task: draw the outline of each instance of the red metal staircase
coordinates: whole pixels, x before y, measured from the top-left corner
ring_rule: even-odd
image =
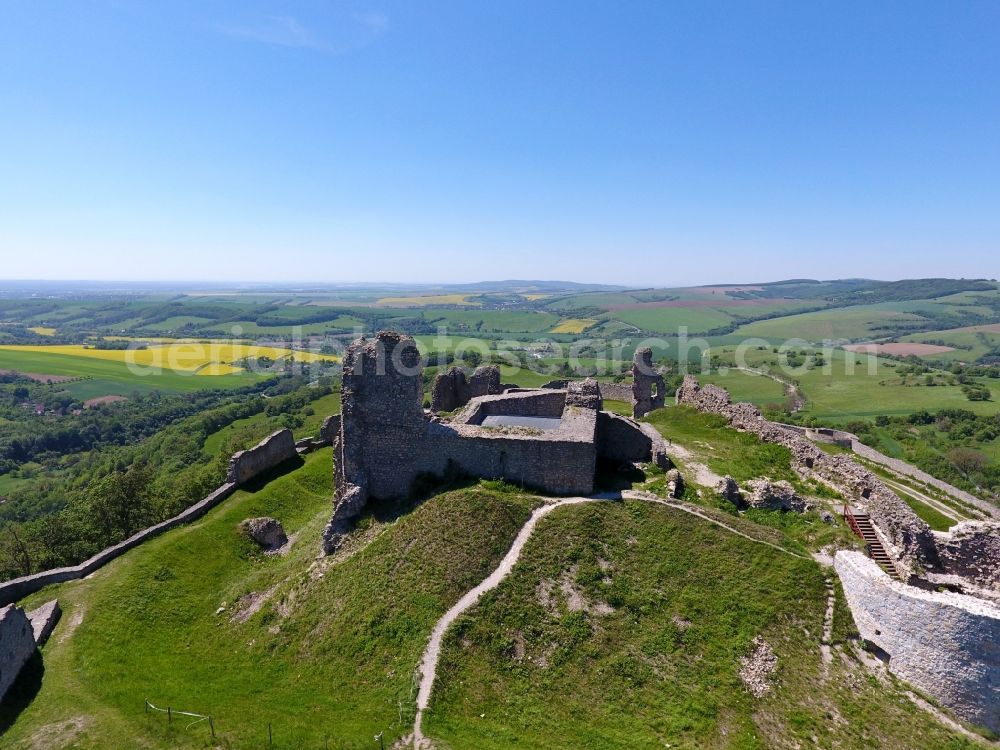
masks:
[[[845,519],[854,533],[864,540],[866,554],[872,559],[892,578],[896,580],[901,580],[893,562],[875,531],[870,518],[868,514],[857,510],[845,504],[844,511]]]

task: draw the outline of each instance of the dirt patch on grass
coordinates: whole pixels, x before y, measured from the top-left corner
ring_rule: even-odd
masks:
[[[19,375],[41,383],[62,383],[77,380],[75,376],[65,376],[25,372],[17,370],[4,369],[0,369],[0,375]]]
[[[39,750],[49,750],[53,748],[60,748],[74,746],[74,743],[80,736],[93,722],[93,717],[82,715],[42,726],[27,739],[27,746]]]
[[[925,356],[955,351],[954,347],[912,342],[898,342],[894,343],[876,344],[872,343],[847,345],[843,347],[846,351],[876,354],[885,354],[899,356]]]
[[[275,585],[263,592],[252,592],[241,597],[235,602],[235,611],[229,620],[235,623],[245,623],[255,614],[261,610],[264,605],[274,594],[279,586]]]
[[[59,642],[62,643],[69,639],[82,622],[86,613],[86,608],[79,604],[72,612],[67,624],[63,629],[59,638]]]

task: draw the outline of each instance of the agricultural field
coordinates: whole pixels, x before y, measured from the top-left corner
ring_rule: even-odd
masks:
[[[583,318],[568,318],[563,320],[550,331],[551,333],[568,334],[578,334],[583,332],[597,324],[598,320]]]
[[[739,336],[764,338],[770,340],[802,339],[811,342],[818,343],[828,340],[853,340],[867,339],[884,335],[886,331],[918,326],[929,321],[922,316],[887,308],[877,305],[870,306],[846,307],[792,315],[749,323],[738,328],[735,333]]]
[[[924,377],[901,376],[897,373],[900,363],[890,359],[835,349],[829,352],[828,366],[808,366],[804,363],[784,375],[796,382],[806,401],[802,414],[835,423],[881,415],[904,415],[924,410],[934,411],[945,408],[967,409],[977,414],[994,414],[1000,411],[1000,379],[984,378],[977,381],[992,393],[992,400],[970,402],[960,384],[949,385],[945,376],[932,377],[934,385],[927,385]],[[754,376],[730,370],[727,374],[709,373],[700,377],[728,388],[727,382],[734,383],[734,392],[750,396],[749,400],[762,407],[781,399],[768,398],[767,390],[756,392],[746,390],[746,378]],[[771,369],[781,373],[780,364],[785,360],[771,349],[752,348],[745,353],[744,361],[750,367]],[[731,368],[734,363],[733,347],[715,350],[721,365]]]
[[[377,300],[376,304],[385,307],[420,307],[443,306],[477,306],[481,304],[470,300],[470,294],[450,294],[448,295],[435,295],[400,297],[385,297]]]

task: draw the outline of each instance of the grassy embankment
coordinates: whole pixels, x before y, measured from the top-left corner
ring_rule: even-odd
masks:
[[[315,564],[319,536],[330,510],[330,450],[309,455],[304,466],[252,491],[241,491],[201,521],[153,540],[82,581],[58,586],[29,598],[29,606],[57,595],[64,608],[63,620],[43,652],[44,680],[23,682],[20,695],[0,712],[0,727],[6,728],[4,747],[32,747],[44,736],[55,746],[73,743],[76,748],[209,746],[208,726],[176,721],[169,728],[165,716],[144,714],[142,701],[213,715],[222,746],[257,747],[272,722],[276,748],[323,747],[324,735],[337,748],[370,747],[373,734],[385,730],[387,741],[409,730],[412,719],[412,675],[435,619],[497,564],[536,501],[522,493],[478,485],[441,494],[397,520],[398,508],[380,507],[362,523],[360,535],[370,542],[335,560]],[[240,519],[261,515],[277,516],[296,540],[288,556],[264,557],[235,532]],[[253,593],[269,592],[259,611],[238,622]],[[18,714],[30,692],[34,699]]]

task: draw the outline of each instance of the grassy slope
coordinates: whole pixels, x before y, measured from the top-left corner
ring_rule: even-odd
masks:
[[[591,506],[556,513],[541,525],[513,576],[462,621],[449,637],[427,731],[454,747],[739,747],[791,747],[814,743],[821,747],[939,748],[968,746],[902,698],[894,683],[880,685],[852,660],[837,660],[822,690],[818,635],[823,612],[822,573],[814,563],[793,558],[724,533],[675,511],[632,502],[623,505]],[[741,480],[755,476],[793,479],[786,450],[722,427],[718,419],[686,408],[667,408],[647,417],[674,444],[683,444],[691,457]],[[851,547],[855,540],[841,525],[821,524],[816,516],[755,511],[739,519],[710,509],[727,507],[707,494],[701,500],[705,511],[754,536],[802,552],[832,543]],[[776,692],[759,702],[746,695],[737,679],[738,660],[756,633],[763,633],[779,654]],[[611,603],[615,612],[603,615],[569,611],[558,589],[566,579],[591,602]],[[854,629],[838,586],[834,639],[842,643]],[[539,580],[553,581],[557,605],[543,606],[537,592]]]
[[[819,644],[825,606],[824,574],[813,561],[793,558],[729,534],[678,511],[632,501],[622,504],[595,505],[557,511],[540,525],[513,574],[448,634],[426,732],[455,748],[543,747],[548,748],[714,747],[958,748],[973,745],[954,736],[906,700],[894,686],[879,687],[857,666],[835,659],[829,678],[823,675]],[[762,699],[753,699],[738,678],[739,662],[756,635],[762,635],[779,655],[774,690]],[[570,610],[560,588],[565,580],[591,603],[605,602],[614,609],[608,615]],[[538,594],[540,581],[552,582],[554,603],[545,605]]]
[[[362,525],[373,542],[339,564],[313,566],[318,540],[330,507],[330,450],[310,455],[303,469],[280,477],[256,492],[240,492],[196,524],[167,534],[124,556],[88,579],[34,595],[29,605],[57,595],[65,609],[64,618],[44,652],[45,677],[39,693],[4,737],[4,747],[32,747],[36,738],[75,717],[85,725],[77,737],[78,747],[203,747],[208,739],[204,724],[185,731],[179,721],[169,730],[164,717],[143,714],[143,700],[214,715],[217,731],[235,747],[248,747],[266,735],[266,723],[274,723],[275,747],[322,746],[324,734],[331,737],[331,747],[369,747],[372,735],[384,730],[388,739],[409,729],[412,675],[432,624],[458,597],[492,570],[527,517],[533,500],[524,495],[477,486],[439,495],[394,523],[388,508]],[[264,514],[276,516],[301,537],[287,557],[265,558],[251,551],[234,530],[240,519]],[[260,612],[241,625],[230,620],[241,595],[278,588]],[[0,714],[0,728],[13,719],[7,706]],[[223,601],[229,606],[221,615],[213,614]],[[83,618],[70,639],[71,622]]]

